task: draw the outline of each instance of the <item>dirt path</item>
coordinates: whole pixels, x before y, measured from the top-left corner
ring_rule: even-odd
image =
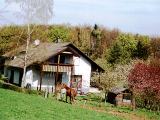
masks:
[[[133,113],[129,113],[121,112],[113,110],[107,111],[106,110],[102,108],[97,107],[85,106],[87,105],[83,106],[79,106],[82,108],[92,110],[99,112],[101,112],[111,114],[115,116],[117,116],[123,119],[123,118],[129,120],[149,120],[144,116],[139,116]]]
[[[112,114],[120,117],[123,118],[130,120],[148,120],[145,116],[141,117],[143,116],[139,116],[135,114],[131,113],[126,113],[122,112],[124,113],[117,111],[111,111],[107,113]]]

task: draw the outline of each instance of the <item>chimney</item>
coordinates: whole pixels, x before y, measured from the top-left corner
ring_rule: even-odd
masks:
[[[34,42],[34,45],[37,46],[40,44],[40,40],[38,39],[37,38]]]

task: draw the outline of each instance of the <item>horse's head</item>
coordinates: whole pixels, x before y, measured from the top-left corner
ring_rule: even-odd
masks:
[[[62,83],[61,85],[61,89],[65,89],[69,87],[66,85],[66,84]]]

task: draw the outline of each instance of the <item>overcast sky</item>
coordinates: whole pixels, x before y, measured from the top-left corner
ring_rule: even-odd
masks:
[[[95,23],[112,29],[113,28],[117,28],[121,30],[121,31],[128,32],[144,34],[153,35],[160,35],[160,0],[55,0],[54,3],[54,17],[52,21],[52,23],[60,24],[64,23],[68,23],[72,25],[87,24],[94,25]],[[16,11],[18,11],[18,9],[17,5],[13,4],[6,7],[4,3],[4,0],[0,0],[0,9],[1,11],[4,7],[6,9],[5,14],[2,15],[4,16],[0,16],[0,24],[21,23],[20,18],[14,17],[16,16],[12,14]]]

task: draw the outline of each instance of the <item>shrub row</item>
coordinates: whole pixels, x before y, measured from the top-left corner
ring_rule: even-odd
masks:
[[[136,107],[140,108],[144,108],[148,110],[156,111],[160,111],[160,101],[155,98],[155,99],[151,97],[149,98],[150,97],[139,96],[141,95],[137,95],[135,96],[136,100]]]
[[[22,88],[12,84],[4,82],[0,80],[0,88],[8,89],[11,90],[23,93],[31,94],[40,95],[44,95],[44,91],[31,90],[29,89]]]

